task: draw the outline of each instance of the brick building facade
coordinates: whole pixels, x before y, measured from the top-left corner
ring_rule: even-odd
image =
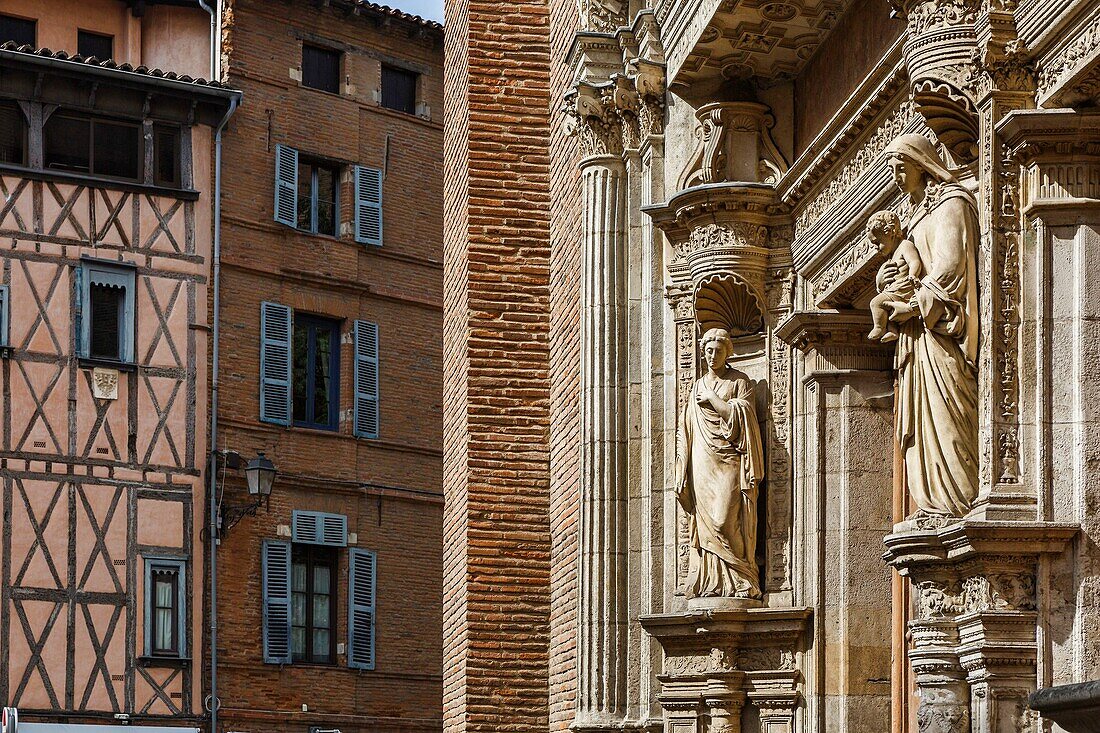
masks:
[[[225,136],[216,446],[219,466],[263,452],[279,469],[270,503],[225,530],[218,553],[218,729],[237,731],[437,731],[441,724],[441,493],[442,165],[442,29],[440,25],[369,3],[235,0],[226,5],[223,36],[225,77],[244,91],[245,101]],[[248,504],[242,473],[230,468],[219,477],[227,506]]]
[[[197,733],[204,717],[204,544],[208,411],[209,288],[212,257],[213,140],[241,94],[210,81],[212,17],[197,5],[111,0],[48,3],[10,0],[0,5],[0,232],[5,244],[0,259],[0,495],[5,528],[0,546],[0,703],[21,713],[20,730],[62,733],[73,725]]]

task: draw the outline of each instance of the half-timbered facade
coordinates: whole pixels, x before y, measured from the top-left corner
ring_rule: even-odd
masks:
[[[203,714],[204,471],[208,454],[208,364],[214,133],[241,95],[202,78],[210,76],[211,17],[197,5],[111,0],[48,3],[14,0],[0,5],[0,159],[0,288],[2,360],[0,364],[0,486],[5,530],[0,545],[0,701],[19,710],[22,725],[38,731],[65,731],[70,724],[157,726],[157,730],[196,730]]]

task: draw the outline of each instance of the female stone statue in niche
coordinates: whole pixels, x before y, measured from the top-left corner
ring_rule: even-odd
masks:
[[[906,483],[919,511],[925,515],[962,517],[971,509],[978,493],[977,408],[977,360],[979,332],[976,269],[979,228],[976,202],[948,169],[928,139],[914,134],[900,136],[885,150],[897,185],[915,205],[905,233],[920,255],[923,272],[908,308],[899,313],[899,336],[897,344],[898,399],[896,409],[896,437],[904,453]],[[907,266],[895,258],[882,265],[876,282],[881,293],[910,276]]]
[[[757,498],[759,485],[764,475],[763,449],[754,407],[753,385],[746,375],[728,366],[733,347],[728,330],[714,328],[707,331],[700,343],[708,369],[706,374],[695,382],[680,424],[677,457],[677,499],[690,518],[691,546],[690,570],[685,592],[689,598],[714,597],[760,598],[761,594],[755,557],[757,526]]]

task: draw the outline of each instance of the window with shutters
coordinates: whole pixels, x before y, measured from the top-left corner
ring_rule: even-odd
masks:
[[[161,658],[181,658],[186,656],[186,617],[185,562],[177,559],[145,558],[145,656]]]
[[[341,53],[335,50],[303,43],[302,60],[302,85],[330,93],[338,94],[340,90],[340,79]]]
[[[272,664],[286,664],[292,662],[291,647],[291,543],[275,540],[264,540],[262,547],[262,584],[263,598],[262,621],[264,662]]]
[[[81,327],[79,334],[79,355],[83,358],[113,362],[130,363],[134,361],[134,327],[135,269],[130,267],[85,260],[81,265],[82,272],[79,280],[82,290],[79,300],[78,321]]]
[[[416,114],[416,93],[418,78],[418,74],[408,70],[386,65],[383,65],[381,70],[382,92],[382,106],[393,110],[410,114]]]
[[[330,664],[335,662],[336,630],[334,611],[336,604],[336,586],[334,581],[337,567],[337,551],[331,547],[294,543],[292,552],[291,613],[291,648],[293,661],[298,661]]]
[[[20,18],[8,15],[0,14],[0,43],[12,41],[20,45],[36,46],[36,20]]]
[[[27,139],[27,132],[26,119],[20,106],[15,102],[0,102],[0,163],[7,163],[19,165],[26,165]]]
[[[298,426],[334,430],[338,424],[339,396],[339,322],[305,314],[294,314],[292,366],[293,404],[293,423]]]
[[[347,517],[344,515],[320,512],[295,510],[292,514],[292,541],[296,543],[322,545],[334,547],[345,547],[347,543]]]
[[[113,48],[113,37],[109,35],[78,29],[77,50],[78,54],[86,58],[93,57],[100,60],[112,59],[114,55]]]

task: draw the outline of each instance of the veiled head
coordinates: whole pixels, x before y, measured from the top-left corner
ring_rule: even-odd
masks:
[[[940,182],[954,182],[956,179],[938,153],[930,140],[919,134],[906,134],[898,137],[886,148],[885,154],[891,166],[897,184],[905,193],[910,193],[922,187],[924,177]]]

